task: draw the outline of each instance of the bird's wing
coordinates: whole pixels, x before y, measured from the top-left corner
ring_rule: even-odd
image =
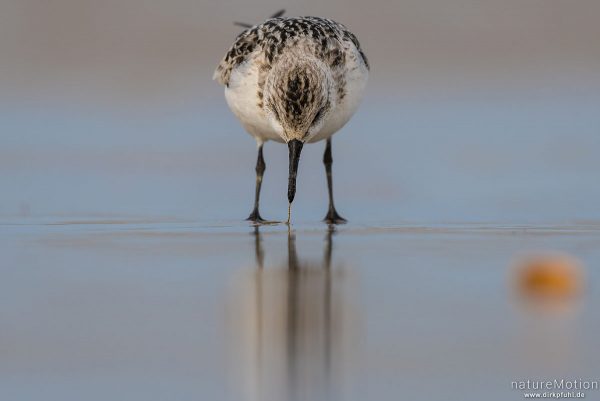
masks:
[[[228,85],[231,72],[235,67],[242,63],[247,59],[248,55],[255,51],[259,42],[259,39],[257,26],[254,26],[240,33],[214,72],[213,79],[224,85]]]

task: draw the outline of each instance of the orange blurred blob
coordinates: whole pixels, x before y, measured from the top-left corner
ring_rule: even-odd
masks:
[[[520,298],[532,306],[541,307],[547,310],[555,312],[564,308],[570,308],[583,291],[584,286],[583,269],[581,263],[576,259],[568,255],[555,253],[547,253],[522,258],[515,266],[514,284]]]

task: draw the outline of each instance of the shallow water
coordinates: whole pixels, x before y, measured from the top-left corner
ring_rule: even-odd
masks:
[[[600,261],[600,225],[595,222],[561,225],[455,224],[436,225],[390,224],[384,226],[349,224],[331,231],[324,225],[265,226],[258,228],[239,222],[154,219],[88,218],[3,219],[0,232],[1,276],[0,386],[6,399],[101,400],[119,398],[131,400],[188,399],[236,400],[365,399],[520,399],[523,395],[510,388],[510,381],[530,378],[595,377],[600,367],[597,340],[600,333],[600,316],[594,307],[599,302],[597,265]],[[533,250],[558,250],[580,259],[586,277],[582,294],[547,304],[521,297],[511,283],[515,259]]]

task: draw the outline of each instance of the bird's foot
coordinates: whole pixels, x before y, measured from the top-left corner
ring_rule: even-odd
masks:
[[[254,210],[246,220],[246,221],[250,221],[255,226],[266,225],[270,225],[285,224],[285,222],[280,221],[266,220],[262,218],[257,210]]]
[[[328,224],[344,224],[348,221],[346,219],[340,216],[337,212],[334,207],[331,207],[323,220],[325,222]]]
[[[254,209],[246,220],[249,221],[250,221],[256,224],[262,224],[267,223],[267,220],[265,220],[261,217],[259,212],[258,209]]]

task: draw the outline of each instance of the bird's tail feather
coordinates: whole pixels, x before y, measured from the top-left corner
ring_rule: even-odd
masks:
[[[245,28],[250,28],[254,25],[242,22],[235,21],[232,23],[236,26],[239,26]],[[281,9],[270,17],[268,18],[276,18],[280,17],[284,14],[285,14],[286,9]]]

